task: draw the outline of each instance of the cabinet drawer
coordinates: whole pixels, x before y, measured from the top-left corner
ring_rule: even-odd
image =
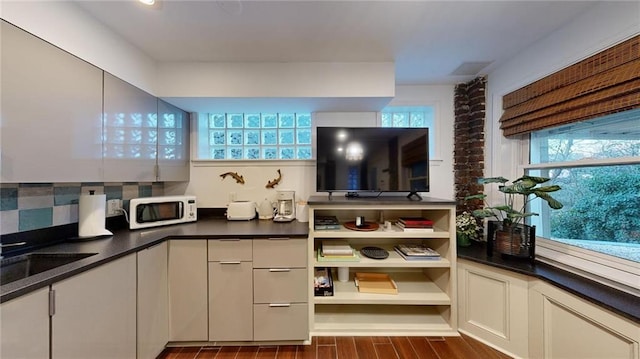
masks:
[[[273,239],[259,239],[253,240],[253,249],[255,254],[254,259],[254,268],[291,268],[296,267],[303,268],[307,266],[307,238],[275,238]]]
[[[306,269],[291,269],[275,268],[273,269],[254,269],[253,274],[254,292],[253,290],[254,303],[284,303],[307,302],[307,273]]]
[[[297,304],[284,305],[254,304],[254,341],[260,341],[295,340],[308,340],[308,312],[306,303],[295,303]]]
[[[208,261],[252,261],[252,240],[227,239],[208,240]]]

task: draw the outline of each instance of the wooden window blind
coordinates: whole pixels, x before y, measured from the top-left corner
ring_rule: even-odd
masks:
[[[515,136],[546,128],[580,121],[640,107],[640,35],[632,38],[533,83],[503,96],[503,114],[500,121],[504,136]]]

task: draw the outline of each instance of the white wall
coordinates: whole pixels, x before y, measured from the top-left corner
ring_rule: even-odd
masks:
[[[266,183],[277,176],[277,168],[283,172],[283,180],[275,189],[295,189],[297,199],[306,201],[310,195],[324,194],[315,192],[315,161],[244,162],[204,162],[193,162],[191,168],[191,180],[189,184],[165,184],[165,191],[168,195],[185,193],[198,196],[199,207],[225,207],[233,196],[238,200],[251,200],[260,203],[265,197],[272,201],[275,197],[275,190],[265,188]],[[453,100],[454,85],[440,85],[436,86],[396,86],[396,96],[389,105],[400,106],[420,106],[431,105],[435,107],[436,154],[432,155],[431,162],[430,191],[427,196],[448,199],[454,199],[453,170],[453,125],[454,121]],[[317,112],[312,115],[316,126],[378,126],[380,121],[378,112]],[[229,171],[236,172],[244,176],[246,182],[244,185],[238,184],[229,177],[223,180],[219,175]],[[193,136],[191,141],[195,143]]]
[[[518,168],[522,154],[520,140],[504,138],[499,127],[499,120],[502,113],[502,96],[575,63],[640,33],[640,2],[629,1],[627,2],[600,2],[584,14],[516,56],[509,61],[496,67],[488,76],[485,166],[485,176],[503,176],[512,180],[523,173]],[[497,196],[495,189],[487,188],[495,191],[490,196]]]

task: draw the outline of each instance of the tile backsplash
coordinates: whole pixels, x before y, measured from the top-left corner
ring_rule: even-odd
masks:
[[[0,184],[0,235],[15,233],[74,223],[78,223],[78,202],[81,194],[94,190],[96,194],[106,194],[107,199],[122,199],[124,208],[128,208],[128,201],[133,198],[164,195],[164,183],[129,182],[121,183],[91,183],[34,183],[12,184]]]

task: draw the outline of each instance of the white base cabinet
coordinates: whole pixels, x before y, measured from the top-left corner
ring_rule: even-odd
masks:
[[[49,358],[49,286],[4,303],[0,304],[0,358],[44,359]]]
[[[142,250],[137,253],[137,270],[138,275],[137,298],[137,351],[139,359],[156,358],[163,350],[169,339],[168,298],[168,242],[162,243]]]
[[[459,270],[459,327],[460,331],[516,358],[551,358],[574,359],[590,358],[615,359],[619,358],[632,359],[640,359],[640,325],[563,290],[542,280],[513,272],[466,260],[460,260],[458,264]]]
[[[209,276],[209,341],[253,341],[253,322],[252,307],[253,303],[252,266],[252,251],[251,240],[242,240],[238,239],[228,240],[208,240]]]
[[[168,272],[169,294],[169,341],[208,341],[208,308],[207,293],[208,289],[207,274],[207,240],[169,240],[169,267]]]
[[[570,359],[595,358],[618,359],[640,359],[640,324],[619,316],[589,302],[561,290],[545,282],[537,280],[529,292],[529,310],[530,314],[529,333],[530,358],[565,358]]]
[[[527,357],[529,352],[528,343],[528,293],[531,277],[461,259],[458,263],[458,287],[459,330],[495,347],[515,357]]]
[[[117,358],[136,358],[136,256],[132,254],[56,283],[52,287],[55,293],[55,312],[52,318],[52,359]]]
[[[318,196],[309,198],[310,218],[310,238],[308,246],[308,258],[314,267],[329,267],[333,272],[334,294],[330,296],[313,296],[313,270],[309,271],[309,294],[313,301],[309,311],[311,334],[315,336],[326,335],[418,335],[457,336],[456,272],[455,204],[448,201],[415,201],[399,199],[391,200],[330,199]],[[379,272],[389,274],[398,287],[398,294],[360,293],[354,283],[354,275],[358,272]],[[336,261],[318,261],[317,254],[324,240],[346,240],[358,253],[361,259],[352,262]],[[335,230],[314,229],[315,216],[335,216],[341,224],[355,220],[355,216],[364,216],[367,222],[375,222],[381,226],[375,231],[359,231],[343,228]],[[410,244],[422,243],[440,253],[439,260],[407,261],[394,251],[394,244]],[[434,232],[405,232],[396,227],[389,230],[383,229],[382,221],[396,222],[399,217],[425,217],[434,221]],[[383,260],[370,259],[361,254],[359,250],[366,246],[384,247],[389,253],[389,257]],[[341,267],[348,267],[349,281],[339,282],[336,271]]]

